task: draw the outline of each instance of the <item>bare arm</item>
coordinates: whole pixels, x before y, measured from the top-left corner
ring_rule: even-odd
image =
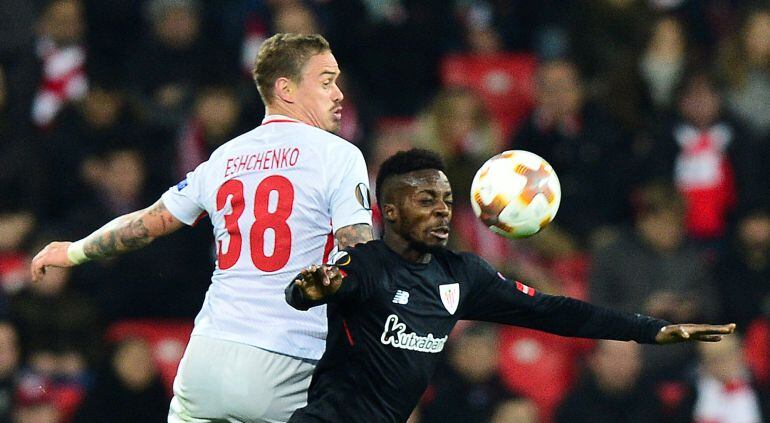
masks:
[[[341,228],[336,231],[335,236],[339,249],[355,246],[356,244],[365,243],[373,239],[372,228],[369,224],[362,223],[346,226]]]
[[[166,208],[161,199],[154,204],[145,209],[121,216],[115,219],[85,238],[84,251],[88,259],[98,259],[113,256],[141,248],[149,244],[158,237],[167,235],[181,228],[185,225],[173,216]]]
[[[161,199],[154,204],[145,209],[124,215],[116,218],[80,241],[85,260],[92,260],[110,257],[141,248],[149,244],[158,237],[167,235],[181,228],[185,225],[173,216],[166,208]],[[37,254],[32,261],[31,270],[34,281],[38,280],[45,273],[45,266],[69,267],[76,265],[68,256],[68,250],[72,242],[52,242]]]

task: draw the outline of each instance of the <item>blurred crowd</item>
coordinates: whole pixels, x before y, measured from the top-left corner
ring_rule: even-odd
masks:
[[[0,422],[164,422],[174,369],[208,285],[214,258],[210,226],[206,221],[129,255],[68,270],[49,271],[41,283],[30,284],[29,257],[52,239],[79,239],[116,216],[147,206],[227,140],[258,125],[265,112],[251,78],[251,67],[261,42],[275,32],[318,32],[329,40],[342,69],[341,87],[345,95],[341,135],[364,151],[372,175],[391,153],[414,146],[435,149],[444,157],[457,199],[452,240],[454,248],[477,252],[508,276],[526,281],[538,289],[675,321],[737,322],[738,334],[718,344],[650,347],[629,343],[570,340],[518,328],[479,324],[459,325],[437,376],[412,418],[416,422],[770,422],[770,3],[748,0],[31,0],[0,0]],[[549,229],[529,239],[512,242],[492,234],[474,217],[467,198],[474,171],[489,157],[507,149],[526,149],[545,157],[557,171],[562,187],[561,209]]]

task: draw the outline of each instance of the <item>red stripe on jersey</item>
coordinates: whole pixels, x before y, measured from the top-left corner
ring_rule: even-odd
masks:
[[[523,293],[524,293],[530,296],[534,296],[535,294],[535,289],[532,288],[518,281],[515,282],[516,286],[516,289]]]
[[[353,345],[354,347],[355,343],[352,336],[345,319],[343,319],[343,327],[345,331],[349,342],[352,347]]]
[[[206,211],[204,211],[198,216],[191,226],[195,227],[198,223],[208,215]]]
[[[276,120],[271,120],[264,122],[259,126],[261,126],[273,123],[300,123],[299,121],[287,119],[274,119]]]
[[[331,252],[334,247],[334,241],[335,241],[333,233],[330,232],[327,237],[327,240],[324,248],[324,252],[322,260],[322,263],[327,263]]]

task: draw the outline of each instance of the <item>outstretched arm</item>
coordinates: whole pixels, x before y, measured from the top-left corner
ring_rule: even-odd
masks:
[[[600,339],[633,340],[640,343],[663,344],[692,341],[718,342],[722,336],[732,333],[736,325],[675,324],[648,316],[623,312],[595,305],[567,297],[542,294],[520,282],[506,279],[485,262],[476,256],[465,255],[470,264],[477,264],[476,272],[481,276],[466,297],[462,318],[469,320],[480,320],[521,326],[566,336]]]
[[[156,238],[167,235],[181,228],[185,225],[173,216],[166,208],[161,199],[148,208],[124,215],[116,218],[80,241],[74,242],[51,242],[32,259],[31,269],[33,281],[39,280],[45,272],[46,266],[70,267],[84,262],[113,256],[141,248],[149,244]]]
[[[373,239],[371,224],[361,223],[342,227],[335,232],[335,236],[339,250],[354,246],[360,243],[365,243]]]

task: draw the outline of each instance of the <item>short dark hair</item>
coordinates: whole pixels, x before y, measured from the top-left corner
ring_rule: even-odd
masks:
[[[387,179],[397,175],[401,175],[418,170],[433,169],[444,172],[445,168],[444,162],[438,154],[430,150],[413,148],[407,151],[400,151],[385,160],[380,167],[376,180],[376,190],[375,194],[378,205],[382,204],[382,192]]]
[[[311,57],[331,50],[328,42],[323,36],[316,34],[300,34],[278,33],[264,41],[256,58],[253,70],[253,77],[264,104],[271,104],[274,96],[274,82],[281,77],[286,77],[297,83],[301,81],[302,73],[304,66]]]

